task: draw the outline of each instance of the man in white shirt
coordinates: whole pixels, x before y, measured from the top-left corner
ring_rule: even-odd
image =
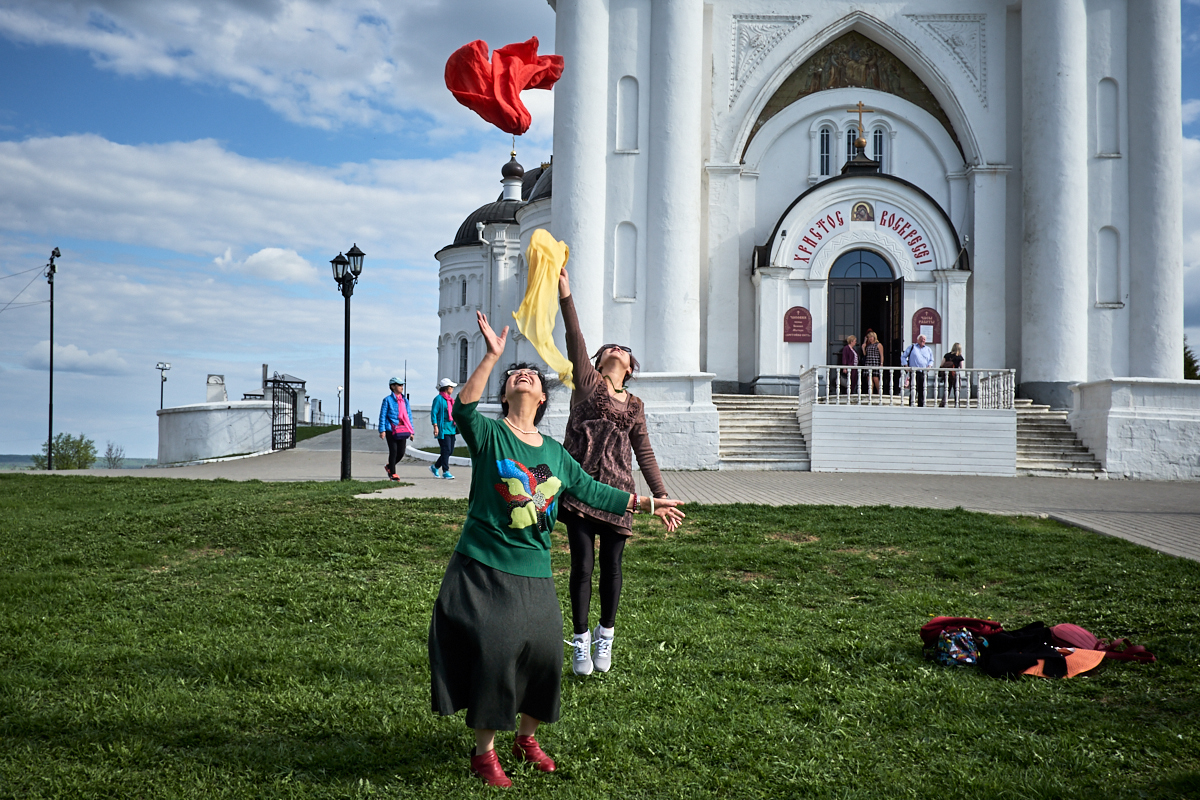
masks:
[[[925,370],[931,368],[934,360],[933,351],[926,346],[926,339],[925,335],[919,335],[916,342],[908,347],[902,354],[901,360],[902,366],[906,366],[915,372],[914,388],[916,393],[916,403],[919,407],[923,407],[925,403]]]

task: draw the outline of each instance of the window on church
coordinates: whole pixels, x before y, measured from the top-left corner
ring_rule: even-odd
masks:
[[[876,253],[866,250],[855,250],[844,254],[837,259],[831,267],[828,278],[833,279],[893,279],[893,271],[885,260]]]
[[[846,161],[849,161],[853,159],[856,153],[855,142],[858,137],[858,130],[856,126],[852,126],[847,130],[846,147]]]
[[[461,297],[460,306],[467,306],[467,284],[465,278],[461,284]]]
[[[820,176],[828,176],[831,172],[831,130],[827,127],[823,127],[820,131],[819,147],[820,161]]]
[[[880,163],[880,172],[887,172],[884,162],[884,132],[882,128],[876,128],[873,133],[873,159]]]
[[[468,343],[466,339],[462,339],[459,345],[459,374],[458,383],[465,383],[468,379]]]

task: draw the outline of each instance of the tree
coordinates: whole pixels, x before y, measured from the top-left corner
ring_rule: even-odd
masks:
[[[118,469],[122,468],[124,457],[124,451],[122,447],[109,440],[106,444],[106,450],[104,454],[104,459],[106,467],[110,469]]]
[[[54,454],[54,466],[55,470],[80,469],[87,469],[92,467],[98,458],[94,440],[88,439],[82,432],[77,438],[64,432],[55,436],[53,440]],[[33,455],[34,469],[47,469],[49,449],[48,443],[43,443],[42,455]]]
[[[1184,337],[1184,378],[1187,380],[1200,380],[1200,366],[1195,352],[1188,346],[1186,334]]]

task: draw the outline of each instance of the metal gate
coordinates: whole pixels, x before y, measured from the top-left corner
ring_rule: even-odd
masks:
[[[265,382],[272,398],[272,450],[294,449],[296,441],[297,404],[297,391],[288,381],[273,379]]]

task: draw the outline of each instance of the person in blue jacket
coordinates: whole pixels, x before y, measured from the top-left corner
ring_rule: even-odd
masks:
[[[454,479],[454,475],[449,472],[449,459],[454,450],[457,431],[452,416],[454,402],[450,391],[458,385],[448,378],[442,378],[437,385],[438,394],[432,402],[430,413],[434,434],[440,445],[440,457],[429,469],[437,478],[439,466],[442,471],[442,479]]]
[[[393,377],[389,379],[390,392],[383,400],[379,416],[379,436],[388,443],[389,459],[385,467],[385,471],[390,479],[395,481],[400,479],[395,475],[395,466],[404,456],[407,441],[413,434],[409,401],[404,395],[404,384],[399,378]]]

